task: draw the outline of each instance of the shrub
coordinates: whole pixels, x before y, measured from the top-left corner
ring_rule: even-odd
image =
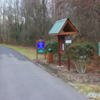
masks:
[[[46,41],[45,48],[45,52],[47,53],[49,48],[51,48],[51,42],[49,40],[47,43]]]
[[[91,59],[94,53],[94,48],[95,48],[93,44],[87,41],[85,42],[86,41],[79,43],[73,43],[72,45],[67,48],[67,58],[70,57],[68,58],[72,59],[75,65],[78,72],[81,73],[85,73],[86,69],[86,65],[87,61],[89,61],[89,59]]]
[[[63,59],[67,59],[66,53],[65,55],[62,55],[61,57],[62,61]]]

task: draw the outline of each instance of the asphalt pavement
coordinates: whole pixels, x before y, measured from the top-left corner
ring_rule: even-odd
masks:
[[[46,71],[41,67],[37,65],[21,54],[9,48],[2,46],[0,46],[0,100],[89,100],[89,99],[70,86],[58,78],[52,75]]]

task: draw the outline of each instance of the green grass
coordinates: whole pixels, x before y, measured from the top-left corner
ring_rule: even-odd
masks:
[[[76,81],[76,84],[80,84],[81,82],[80,81]]]
[[[42,65],[44,68],[45,69],[48,71],[52,71],[53,69],[44,65]]]
[[[31,60],[32,60],[36,58],[36,52],[34,52],[31,50],[30,50],[20,47],[13,46],[4,44],[0,44],[2,46],[4,46],[12,49],[16,51],[17,51],[25,56]],[[39,59],[40,58],[44,57],[42,55],[38,55]]]
[[[82,94],[87,95],[88,93],[97,92],[95,93],[100,93],[100,86],[99,85],[95,85],[83,84],[79,84],[75,83],[77,84],[69,83],[68,82],[69,85],[76,89],[76,90],[81,92]],[[96,99],[94,100],[100,100],[100,97],[96,97]],[[92,96],[91,97],[92,99]]]
[[[65,81],[65,83],[68,83],[68,81]]]
[[[100,72],[100,67],[98,72],[99,74]]]
[[[74,85],[69,83],[69,85],[74,86],[74,88],[75,88],[80,91],[84,93],[86,93],[95,92],[100,93],[100,86],[98,85],[94,85],[82,84],[76,84]]]

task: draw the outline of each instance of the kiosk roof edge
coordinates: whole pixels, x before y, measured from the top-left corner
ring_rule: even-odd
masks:
[[[79,31],[77,27],[75,27],[75,26],[70,20],[69,18],[67,18],[60,20],[56,21],[52,28],[51,29],[48,34],[50,35],[54,35],[52,34],[57,35],[58,35],[58,34],[61,30],[64,25],[65,25],[67,20],[71,22],[71,23],[75,28],[79,33]]]

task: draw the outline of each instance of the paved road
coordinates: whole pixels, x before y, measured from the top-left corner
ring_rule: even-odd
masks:
[[[88,100],[87,98],[77,91],[62,81],[56,77],[52,76],[51,74],[47,72],[42,68],[35,64],[24,56],[17,52],[11,49],[6,47],[0,46],[0,100]]]

